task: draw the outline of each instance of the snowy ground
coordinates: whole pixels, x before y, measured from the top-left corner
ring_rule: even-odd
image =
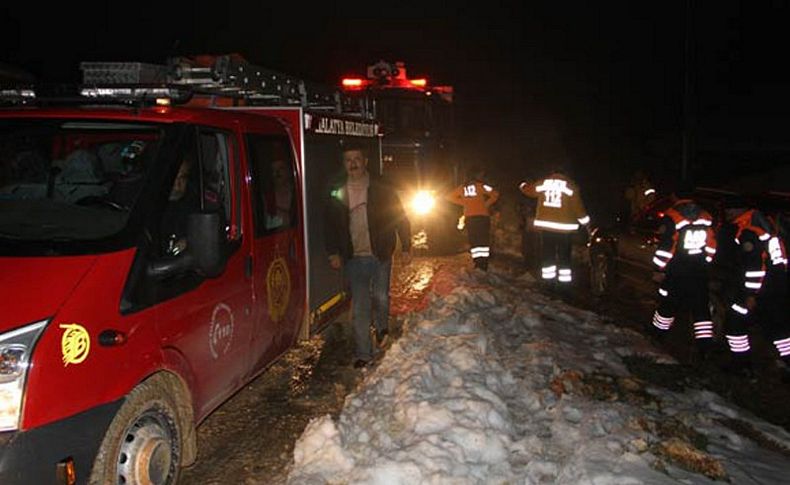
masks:
[[[297,442],[288,481],[294,484],[355,483],[395,484],[538,483],[636,484],[641,483],[704,483],[717,480],[741,484],[762,483],[788,483],[790,479],[790,433],[754,417],[711,392],[678,386],[675,390],[649,385],[630,374],[627,362],[666,363],[671,369],[672,359],[651,346],[641,335],[534,291],[529,276],[517,281],[502,274],[486,274],[446,267],[439,270],[455,283],[440,289],[427,309],[408,316],[402,335],[348,397],[337,421],[328,415],[312,420]]]

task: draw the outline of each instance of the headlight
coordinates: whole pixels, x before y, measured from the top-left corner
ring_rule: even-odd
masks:
[[[435,204],[435,196],[430,191],[422,190],[416,193],[412,199],[411,205],[414,212],[419,215],[424,215],[430,212],[433,208]]]
[[[0,431],[10,431],[18,429],[26,378],[33,347],[48,321],[41,321],[0,335]]]

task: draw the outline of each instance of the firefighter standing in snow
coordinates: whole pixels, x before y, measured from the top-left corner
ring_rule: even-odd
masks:
[[[657,271],[654,278],[659,284],[659,304],[653,318],[653,327],[660,336],[669,330],[673,324],[679,308],[687,308],[691,313],[693,321],[694,337],[701,355],[705,355],[709,351],[713,341],[713,325],[709,308],[708,283],[708,264],[712,261],[716,251],[716,243],[712,227],[713,223],[711,215],[690,199],[679,199],[661,218],[658,230],[658,243],[653,260]]]
[[[487,270],[488,259],[490,255],[490,208],[499,199],[499,193],[489,185],[483,182],[485,171],[481,169],[475,169],[471,180],[455,189],[447,196],[447,200],[464,208],[464,222],[467,229],[470,248],[470,253],[476,268]]]
[[[522,182],[519,187],[524,195],[538,199],[535,217],[533,224],[541,233],[542,261],[541,266],[542,280],[548,283],[556,280],[563,285],[569,285],[572,280],[571,257],[571,239],[574,232],[589,223],[590,219],[586,212],[578,187],[567,175],[560,171],[555,171],[546,178],[532,183]]]
[[[787,256],[784,242],[779,235],[775,224],[758,210],[734,207],[726,210],[727,217],[735,226],[735,241],[739,249],[739,278],[738,293],[728,310],[725,326],[726,337],[732,358],[732,363],[735,371],[749,373],[751,365],[750,359],[751,347],[747,325],[758,323],[752,319],[752,312],[761,323],[765,324],[766,333],[775,347],[780,359],[790,366],[790,327],[788,323],[787,292]],[[786,378],[790,375],[785,370]]]

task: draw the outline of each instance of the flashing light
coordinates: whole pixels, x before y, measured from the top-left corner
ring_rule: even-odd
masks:
[[[353,90],[357,89],[361,89],[368,85],[369,81],[358,78],[343,78],[341,83],[343,88]]]
[[[419,78],[421,79],[410,79],[409,82],[414,86],[423,88],[427,86],[427,79],[423,78]]]
[[[426,190],[420,190],[413,196],[411,204],[412,208],[417,215],[426,215],[432,210],[436,202],[434,194]]]

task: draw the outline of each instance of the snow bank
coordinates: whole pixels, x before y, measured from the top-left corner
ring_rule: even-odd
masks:
[[[634,332],[608,323],[592,313],[575,309],[532,290],[530,278],[508,279],[502,275],[460,271],[454,292],[434,298],[427,310],[410,315],[402,335],[375,369],[371,370],[355,392],[348,396],[337,423],[327,415],[310,423],[296,445],[289,483],[452,484],[483,483],[588,483],[592,484],[705,483],[714,479],[745,483],[782,483],[790,474],[789,454],[782,455],[782,445],[790,449],[790,436],[782,430],[752,417],[714,394],[693,389],[680,393],[650,386],[630,375],[622,357],[637,355],[657,361],[672,362]],[[774,445],[770,450],[755,443],[755,435]]]

